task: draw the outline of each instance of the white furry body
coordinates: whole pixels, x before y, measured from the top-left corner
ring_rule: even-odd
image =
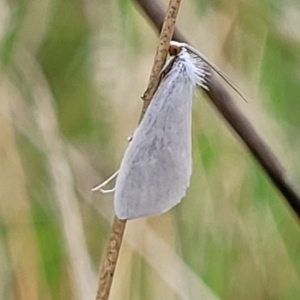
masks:
[[[189,185],[192,168],[191,141],[191,113],[193,88],[197,83],[205,87],[205,78],[206,72],[202,61],[198,60],[183,48],[180,53],[172,59],[165,68],[166,74],[162,80],[156,93],[142,121],[134,133],[133,138],[125,152],[116,181],[114,203],[116,216],[120,219],[128,219],[150,215],[162,214],[180,202],[184,196]]]

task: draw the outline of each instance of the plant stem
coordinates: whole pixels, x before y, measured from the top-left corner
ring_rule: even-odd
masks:
[[[148,86],[143,96],[144,101],[139,122],[141,122],[146,110],[150,103],[156,91],[159,84],[159,75],[165,63],[167,56],[170,42],[172,38],[175,26],[177,16],[181,0],[170,0],[165,19],[162,28],[159,40],[159,45],[155,57],[149,81]],[[115,216],[112,227],[112,231],[103,261],[100,272],[99,285],[96,300],[108,300],[117,262],[126,226],[126,220],[120,220]]]

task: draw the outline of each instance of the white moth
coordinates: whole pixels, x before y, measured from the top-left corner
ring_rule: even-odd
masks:
[[[156,215],[164,213],[179,203],[184,196],[189,185],[192,168],[191,141],[191,118],[193,89],[197,84],[206,89],[206,84],[209,74],[205,62],[197,55],[185,47],[176,46],[178,51],[165,66],[162,72],[162,80],[147,110],[143,119],[135,131],[122,160],[119,170],[102,184],[92,190],[106,191],[101,189],[105,185],[112,179],[117,176],[115,188],[114,203],[116,217],[120,219],[128,219],[151,215]]]

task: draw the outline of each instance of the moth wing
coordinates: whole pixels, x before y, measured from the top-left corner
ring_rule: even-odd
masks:
[[[116,187],[114,201],[115,211],[118,218],[123,219],[127,219],[156,214],[162,214],[180,202],[185,193],[190,181],[191,169],[191,117],[192,95],[193,86],[187,78],[181,73],[176,71],[176,72],[164,80],[160,85],[142,121],[134,134],[133,139],[126,150],[120,167],[120,171],[116,181]]]

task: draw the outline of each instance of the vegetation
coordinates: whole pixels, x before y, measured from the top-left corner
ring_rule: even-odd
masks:
[[[0,144],[0,299],[95,299],[99,266],[109,236],[113,214],[112,196],[91,192],[91,188],[113,173],[117,169],[127,144],[127,139],[137,124],[142,103],[140,98],[146,87],[157,43],[155,32],[144,16],[131,1],[3,1],[0,5],[0,59],[1,63]],[[162,216],[128,221],[110,299],[220,299],[295,300],[300,294],[300,237],[299,222],[282,200],[280,195],[244,146],[201,93],[197,92],[194,99],[193,120],[193,176],[187,196],[180,205]],[[177,24],[193,44],[233,79],[249,98],[248,104],[236,97],[237,103],[284,164],[296,183],[300,186],[299,134],[300,126],[300,102],[299,59],[300,47],[299,24],[300,8],[297,1],[186,1],[182,2]]]

